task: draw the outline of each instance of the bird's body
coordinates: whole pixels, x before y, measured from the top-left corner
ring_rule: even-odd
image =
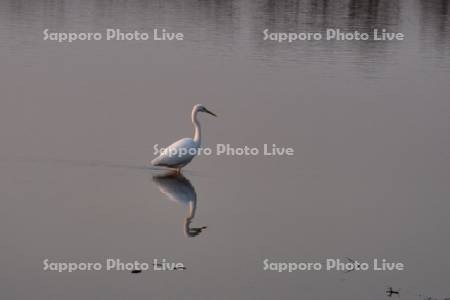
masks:
[[[169,146],[165,148],[163,152],[156,158],[151,161],[151,164],[155,166],[160,166],[175,169],[180,172],[181,168],[185,166],[192,161],[193,158],[197,155],[198,151],[201,146],[201,127],[197,117],[197,112],[205,112],[210,114],[216,116],[215,114],[206,109],[203,105],[198,104],[193,107],[191,115],[193,125],[195,130],[193,138],[183,138],[173,143]]]
[[[152,165],[157,166],[162,166],[172,168],[181,168],[188,164],[188,163],[196,156],[192,153],[197,151],[200,145],[191,138],[182,138],[165,148],[164,153],[151,161]],[[182,155],[180,149],[185,149],[186,154]],[[190,149],[196,149],[194,150],[189,150]]]

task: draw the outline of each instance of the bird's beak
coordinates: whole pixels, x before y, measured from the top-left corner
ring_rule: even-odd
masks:
[[[205,108],[205,112],[210,114],[216,117],[218,116],[214,113]]]

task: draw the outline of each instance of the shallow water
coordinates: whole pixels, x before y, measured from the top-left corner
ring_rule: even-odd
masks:
[[[450,109],[450,26],[448,1],[386,1],[382,0],[302,1],[175,1],[86,1],[1,0],[0,5],[0,88],[2,92],[0,115],[0,235],[2,239],[0,290],[5,299],[118,299],[144,297],[152,299],[374,299],[384,298],[387,285],[401,289],[402,298],[449,297],[450,253],[449,231]],[[202,103],[220,116],[216,119],[207,115],[201,116],[206,146],[213,147],[218,143],[262,148],[263,143],[295,148],[294,157],[264,157],[203,156],[195,159],[184,171],[185,178],[157,179],[161,172],[148,167],[155,144],[166,145],[179,138],[192,135],[189,111],[194,103]],[[403,262],[408,270],[400,272],[314,272],[279,273],[263,271],[263,260],[284,261],[322,261],[329,257],[369,260],[378,257]],[[320,31],[330,27],[363,31],[375,27],[406,33],[407,40],[400,42],[306,42],[290,44],[262,41],[262,31]],[[65,31],[101,31],[108,27],[147,31],[163,27],[186,34],[184,42],[85,42],[58,44],[42,40],[42,30]],[[83,272],[69,273],[43,272],[41,263],[46,257],[54,261],[100,261],[116,257],[126,261],[162,258],[185,263],[187,270],[174,272]]]

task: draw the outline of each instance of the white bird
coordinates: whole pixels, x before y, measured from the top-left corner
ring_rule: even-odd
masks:
[[[197,117],[198,112],[203,112],[208,113],[216,117],[218,116],[207,109],[201,104],[198,104],[193,107],[191,115],[192,122],[195,130],[193,138],[183,138],[175,142],[169,146],[165,148],[159,156],[151,161],[151,164],[155,166],[162,166],[174,169],[179,173],[180,173],[182,167],[186,166],[197,154],[199,149],[201,145],[201,127]]]

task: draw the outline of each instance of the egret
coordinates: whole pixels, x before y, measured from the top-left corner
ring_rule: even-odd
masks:
[[[201,145],[201,127],[199,122],[197,116],[199,112],[204,112],[212,115],[216,117],[218,116],[207,109],[201,104],[198,104],[193,107],[191,115],[192,122],[194,126],[194,138],[183,138],[175,142],[169,146],[165,148],[160,155],[151,161],[152,166],[161,166],[170,168],[176,170],[178,174],[181,172],[181,168],[185,166],[196,156]]]

